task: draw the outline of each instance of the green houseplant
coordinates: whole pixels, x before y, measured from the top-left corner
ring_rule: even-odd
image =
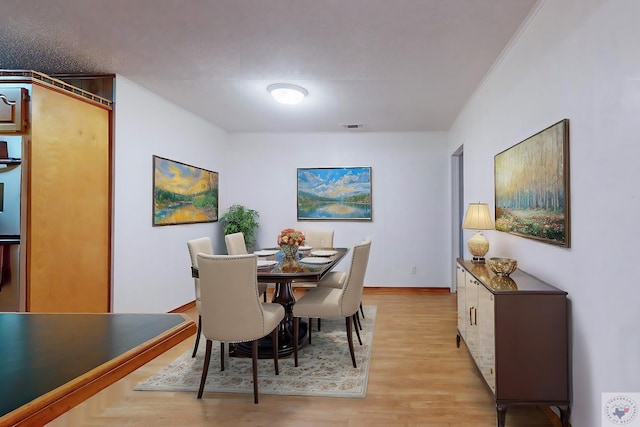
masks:
[[[241,232],[243,233],[247,249],[252,248],[255,242],[255,231],[259,224],[258,222],[259,214],[258,212],[238,204],[234,204],[226,210],[220,218],[220,220],[223,225],[223,231],[225,235]]]

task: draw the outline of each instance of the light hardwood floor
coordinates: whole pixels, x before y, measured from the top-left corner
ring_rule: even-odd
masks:
[[[495,408],[488,390],[463,344],[456,348],[456,296],[445,290],[384,288],[366,288],[362,303],[378,306],[367,392],[365,399],[277,396],[261,394],[259,404],[254,404],[250,390],[247,394],[206,393],[200,401],[194,393],[151,392],[133,391],[135,385],[155,373],[185,351],[192,349],[193,338],[188,339],[51,422],[48,426],[329,426],[427,426],[431,427],[458,426],[496,426]],[[507,427],[546,427],[555,425],[536,407],[515,407],[507,410]],[[279,360],[281,364],[294,362],[289,358]],[[187,312],[196,319],[195,308]],[[295,295],[300,296],[304,290],[298,288]]]

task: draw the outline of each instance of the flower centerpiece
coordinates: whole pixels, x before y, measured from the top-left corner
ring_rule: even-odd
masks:
[[[295,258],[295,256],[299,246],[305,241],[305,235],[300,231],[296,230],[292,228],[288,228],[281,231],[277,238],[277,243],[280,247],[284,254],[286,258]]]

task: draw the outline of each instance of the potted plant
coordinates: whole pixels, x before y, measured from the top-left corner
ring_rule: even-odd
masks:
[[[259,214],[256,210],[249,209],[244,206],[236,204],[227,209],[220,218],[223,228],[224,235],[232,234],[238,232],[242,232],[244,236],[246,248],[252,248],[255,242],[255,231],[259,224],[258,221]]]

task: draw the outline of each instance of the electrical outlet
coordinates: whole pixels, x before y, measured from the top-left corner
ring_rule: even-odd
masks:
[[[411,274],[414,275],[416,274],[416,267],[417,266],[413,265],[411,267]]]

